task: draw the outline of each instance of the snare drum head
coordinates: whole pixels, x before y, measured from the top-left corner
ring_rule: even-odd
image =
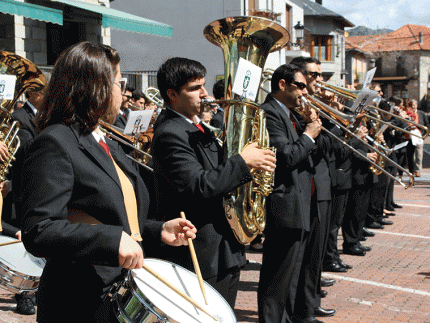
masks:
[[[233,311],[226,301],[212,286],[205,282],[204,283],[208,305],[206,305],[202,294],[198,280],[196,275],[180,266],[163,260],[145,258],[144,263],[156,272],[194,300],[211,315],[217,318],[219,323],[233,323],[237,322],[236,318]],[[197,309],[190,303],[144,269],[132,270],[132,276],[136,284],[140,290],[151,303],[158,309],[165,313],[168,318],[172,321],[183,323],[205,322],[216,323],[211,317]]]
[[[35,257],[26,251],[22,243],[17,243],[13,244],[0,247],[0,262],[1,264],[18,273],[30,276],[39,277],[41,276],[45,263],[45,259]],[[0,243],[18,240],[13,238],[4,236],[0,236]]]

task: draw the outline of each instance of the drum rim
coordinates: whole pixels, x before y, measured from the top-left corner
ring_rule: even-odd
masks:
[[[237,322],[237,318],[234,312],[234,311],[223,296],[217,291],[214,287],[204,280],[205,289],[206,288],[212,289],[213,293],[214,291],[225,304],[230,310],[235,322]],[[193,275],[197,275],[195,273],[187,269],[182,266],[170,261],[158,258],[154,258],[150,257],[152,258],[146,258],[145,257],[144,262],[148,261],[152,261],[170,264],[176,266]],[[136,275],[135,270],[133,269],[130,274],[130,280],[134,282],[133,283],[137,285],[134,280],[134,275]]]
[[[0,273],[0,286],[10,291],[19,293],[26,292],[33,292],[37,290],[39,285],[40,279],[41,276],[37,276],[29,274],[23,273],[14,269],[7,265],[0,258],[0,272],[4,272],[5,276],[3,273]],[[4,240],[4,242],[14,241],[18,241],[18,239],[12,237],[0,235],[0,241]],[[10,277],[16,277],[21,280],[19,286],[8,280],[6,280]],[[34,287],[28,288],[22,288],[29,282],[34,284],[38,284]],[[25,248],[24,249],[28,252]]]

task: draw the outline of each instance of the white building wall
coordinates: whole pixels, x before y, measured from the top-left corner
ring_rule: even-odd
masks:
[[[248,0],[216,0],[210,1],[185,0],[181,1],[161,0],[154,2],[145,2],[132,0],[128,2],[120,1],[115,1],[110,4],[112,8],[128,12],[132,9],[134,14],[150,19],[168,24],[173,27],[173,34],[172,39],[148,35],[136,34],[112,30],[112,46],[119,50],[122,58],[122,71],[156,71],[163,62],[169,58],[176,56],[185,57],[199,61],[207,68],[208,72],[206,77],[207,87],[210,94],[217,75],[224,75],[224,59],[221,49],[210,43],[205,39],[203,33],[204,27],[213,21],[223,18],[243,15],[248,9]],[[295,24],[300,20],[303,24],[303,10],[293,3],[287,0],[260,0],[258,3],[259,9],[269,9],[283,14],[278,17],[279,23],[285,27],[285,6],[287,2],[293,8],[293,16],[292,20]],[[266,63],[266,67],[275,68],[285,63],[285,50],[270,54]]]

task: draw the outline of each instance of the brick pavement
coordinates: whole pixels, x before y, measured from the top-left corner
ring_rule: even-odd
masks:
[[[355,267],[347,273],[324,273],[325,277],[335,278],[337,282],[333,287],[327,288],[328,295],[322,302],[323,308],[334,308],[337,312],[334,317],[322,319],[326,323],[340,322],[345,323],[379,323],[387,321],[399,323],[430,323],[430,252],[430,183],[430,155],[425,154],[424,167],[421,178],[417,179],[416,186],[405,191],[399,184],[395,186],[395,200],[404,207],[396,211],[396,216],[389,218],[395,222],[383,230],[375,230],[376,236],[363,243],[374,248],[364,257],[342,256],[345,262]],[[246,322],[258,322],[256,296],[261,258],[261,253],[247,251],[247,257],[250,263],[242,272],[235,312],[239,323]],[[14,311],[16,305],[12,294],[0,287],[0,323],[36,323],[36,315],[28,316],[17,315]],[[430,152],[430,145],[426,145],[426,149]]]
[[[363,245],[371,246],[373,250],[364,257],[342,255],[342,259],[355,267],[347,273],[323,273],[324,277],[335,278],[337,282],[334,286],[325,289],[329,294],[322,302],[322,307],[337,309],[335,317],[320,319],[327,323],[355,323],[359,322],[374,323],[388,322],[429,323],[430,318],[430,154],[425,153],[423,168],[420,178],[416,178],[416,186],[406,190],[399,185],[395,185],[394,200],[404,208],[395,210],[396,215],[389,218],[395,223],[382,230],[373,230],[377,235],[367,240]],[[256,294],[258,284],[260,263],[262,259],[261,253],[247,251],[247,259],[251,262],[242,273],[239,293],[235,311],[239,323],[246,322],[258,322]],[[342,239],[340,235],[339,249],[341,250]],[[424,147],[430,152],[430,143]]]

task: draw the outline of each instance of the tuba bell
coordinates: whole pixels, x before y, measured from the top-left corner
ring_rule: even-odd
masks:
[[[0,84],[0,96],[0,141],[4,142],[8,148],[9,156],[7,160],[0,164],[0,182],[4,181],[18,149],[21,144],[17,135],[19,128],[19,123],[11,118],[15,103],[24,92],[39,91],[43,89],[46,83],[46,79],[44,75],[34,63],[24,58],[12,53],[4,51],[0,51],[0,74],[14,76],[16,80],[14,94],[12,98],[6,98],[4,95],[4,84]]]
[[[204,30],[204,35],[212,44],[221,47],[224,56],[225,70],[225,90],[223,103],[225,108],[224,150],[226,158],[238,154],[248,145],[257,141],[261,149],[273,149],[269,144],[269,138],[266,126],[266,120],[264,112],[258,105],[248,99],[244,99],[237,95],[232,93],[233,80],[237,70],[240,58],[247,60],[263,69],[269,53],[277,51],[286,46],[289,39],[288,31],[283,27],[267,19],[254,17],[231,17],[215,21],[206,26]],[[224,208],[227,219],[238,241],[243,244],[248,244],[260,233],[264,230],[266,222],[265,205],[266,197],[271,193],[273,184],[273,173],[252,169],[253,180],[249,183],[239,187],[224,197]]]

